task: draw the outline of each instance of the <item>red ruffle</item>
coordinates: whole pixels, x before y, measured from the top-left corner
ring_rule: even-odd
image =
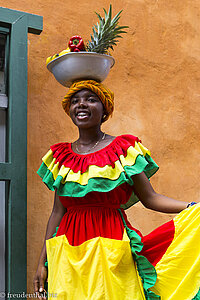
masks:
[[[53,157],[56,159],[55,163],[59,162],[59,168],[62,165],[71,169],[75,172],[81,171],[81,173],[86,172],[89,166],[94,165],[101,167],[108,165],[112,166],[114,169],[114,163],[119,159],[120,155],[127,156],[127,149],[131,146],[135,147],[135,142],[141,142],[138,137],[130,135],[122,135],[117,137],[108,145],[102,149],[97,151],[93,153],[85,154],[78,154],[73,151],[71,147],[71,143],[59,143],[52,146],[51,145],[51,149],[53,153]]]

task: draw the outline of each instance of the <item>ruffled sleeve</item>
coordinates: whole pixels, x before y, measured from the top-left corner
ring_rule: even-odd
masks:
[[[43,163],[37,172],[49,189],[54,191],[56,188],[59,196],[82,197],[92,191],[103,192],[107,192],[112,190],[116,187],[126,182],[130,185],[133,185],[133,176],[144,171],[147,177],[150,178],[158,169],[158,167],[151,157],[149,150],[143,146],[141,142],[137,137],[130,135],[123,135],[115,138],[109,145],[102,149],[93,153],[83,155],[77,154],[73,152],[70,143],[60,143],[53,145],[43,158]],[[131,202],[137,202],[138,199],[131,197],[132,198]]]

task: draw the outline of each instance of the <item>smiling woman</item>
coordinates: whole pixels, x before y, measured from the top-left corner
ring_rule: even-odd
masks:
[[[98,145],[98,149],[105,147],[114,137],[107,135],[100,130],[103,117],[105,114],[105,110],[102,103],[98,97],[95,93],[87,89],[84,89],[74,94],[71,98],[71,101],[69,113],[71,118],[73,122],[79,129],[79,134],[80,138],[72,144],[72,148],[76,150],[73,151],[80,153],[91,153]],[[88,131],[89,128],[93,128],[93,134],[92,130]]]
[[[102,103],[96,94],[89,90],[85,89],[83,89],[75,94],[71,97],[70,106],[70,116],[75,125],[78,126],[77,122],[87,123],[89,122],[88,126],[96,126],[100,127],[104,112],[103,104]]]
[[[79,139],[72,143],[60,143],[53,145],[43,158],[43,162],[38,173],[50,190],[56,191],[53,210],[48,223],[45,240],[34,281],[35,291],[43,291],[45,281],[47,277],[47,271],[45,267],[46,253],[48,262],[48,290],[50,294],[57,295],[57,299],[92,299],[122,299],[126,300],[159,299],[191,299],[197,294],[200,284],[200,271],[198,267],[199,262],[200,243],[196,241],[196,231],[191,231],[192,227],[197,225],[199,221],[199,206],[188,208],[191,204],[166,197],[155,192],[148,179],[158,170],[158,166],[153,160],[148,149],[143,146],[139,138],[131,135],[124,135],[115,137],[102,132],[101,125],[112,114],[114,103],[114,97],[111,91],[101,84],[92,80],[74,82],[63,101],[63,107],[79,131]],[[129,207],[139,200],[146,207],[157,211],[174,213],[183,212],[173,220],[158,228],[152,233],[145,237],[128,222],[124,209]],[[195,242],[196,247],[191,256],[191,245]],[[190,231],[190,239],[182,239],[187,235]],[[174,255],[177,248],[178,252]]]
[[[69,115],[69,111],[71,102],[71,97],[75,95],[74,94],[83,89],[87,89],[93,92],[98,98],[102,103],[104,108],[104,113],[103,117],[102,122],[105,122],[109,117],[112,113],[114,108],[114,96],[113,92],[104,86],[104,85],[93,80],[84,80],[82,81],[76,81],[70,88],[68,92],[64,98],[62,102],[63,107],[66,113]]]

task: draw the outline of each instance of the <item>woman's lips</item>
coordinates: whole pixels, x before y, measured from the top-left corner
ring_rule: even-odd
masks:
[[[79,120],[85,120],[89,118],[90,114],[87,112],[79,112],[76,114],[76,118]]]

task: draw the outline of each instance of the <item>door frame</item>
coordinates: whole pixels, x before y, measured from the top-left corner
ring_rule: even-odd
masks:
[[[6,217],[5,226],[6,230],[5,237],[6,246],[5,263],[6,272],[5,277],[6,289],[5,294],[10,293],[19,293],[26,292],[27,286],[27,39],[28,33],[41,34],[43,27],[43,17],[27,13],[6,8],[0,7],[0,26],[8,31],[9,37],[9,42],[7,72],[7,100],[8,98],[6,133],[6,162],[0,162],[0,181],[6,181],[5,205],[6,207]]]

